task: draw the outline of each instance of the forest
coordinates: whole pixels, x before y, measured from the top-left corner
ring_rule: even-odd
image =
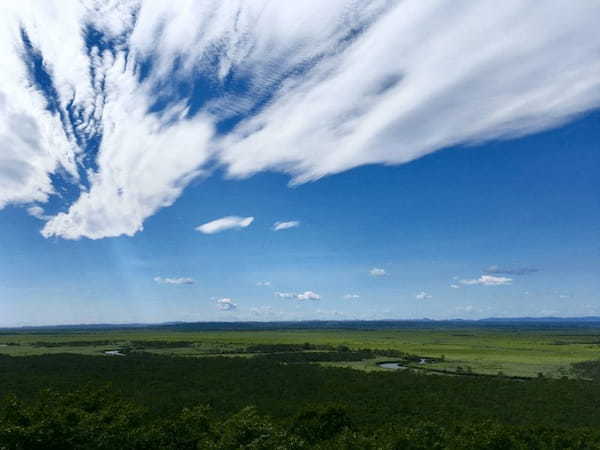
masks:
[[[446,330],[392,331],[370,330],[301,330],[180,332],[148,330],[129,330],[7,333],[0,335],[0,449],[240,449],[447,449],[600,449],[600,386],[597,359],[589,357],[598,351],[599,329],[547,329],[516,333],[495,329],[456,329]],[[494,373],[477,363],[475,347],[481,345],[501,359],[511,360]],[[546,371],[526,376],[516,367],[537,347],[537,367],[546,367]],[[404,370],[385,370],[379,364],[388,360],[401,363]],[[572,360],[560,358],[565,348],[571,348]],[[561,372],[554,366],[556,358],[561,361]],[[520,344],[527,340],[533,345],[526,349]],[[119,350],[119,356],[104,353]],[[497,349],[488,348],[493,340]]]

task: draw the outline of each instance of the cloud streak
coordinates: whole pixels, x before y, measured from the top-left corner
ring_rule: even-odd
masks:
[[[168,277],[164,278],[159,276],[155,277],[154,276],[154,281],[159,284],[180,285],[190,285],[195,283],[195,280],[191,278],[187,277],[178,277],[174,278]]]
[[[204,234],[213,234],[232,229],[238,229],[245,228],[251,225],[255,218],[251,217],[227,216],[204,224],[197,227],[196,226],[196,230]]]
[[[484,271],[485,273],[497,275],[513,275],[517,276],[528,275],[539,272],[539,269],[534,267],[506,267],[495,265],[487,267]]]
[[[282,292],[275,292],[274,295],[282,299],[295,299],[299,301],[310,300],[320,300],[322,296],[312,291],[306,291],[302,293]]]
[[[228,177],[243,178],[268,169],[289,174],[293,183],[306,182],[366,164],[403,164],[445,147],[521,136],[554,127],[600,104],[600,36],[597,31],[598,2],[544,2],[540,5],[516,0],[448,3],[435,0],[363,1],[346,0],[287,2],[212,0],[180,3],[143,1],[65,2],[48,0],[43,7],[29,2],[1,2],[0,13],[0,206],[53,202],[44,215],[43,235],[74,239],[133,235],[143,229],[144,221],[160,209],[172,205],[191,180],[210,175],[213,167],[222,168]]]
[[[464,285],[472,285],[493,286],[508,285],[512,283],[512,279],[507,277],[503,277],[488,275],[483,275],[478,278],[474,279],[463,279],[459,282]]]
[[[275,231],[279,231],[297,227],[301,226],[299,221],[287,221],[285,222],[275,222],[272,228]]]

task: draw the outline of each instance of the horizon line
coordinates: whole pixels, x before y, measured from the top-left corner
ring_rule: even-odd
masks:
[[[68,328],[87,327],[92,328],[112,327],[116,328],[121,327],[127,328],[142,327],[153,327],[187,325],[236,324],[292,324],[315,323],[359,323],[404,322],[477,322],[494,321],[498,322],[507,321],[571,321],[575,322],[580,321],[596,321],[600,322],[600,316],[593,315],[587,316],[518,316],[502,317],[466,318],[431,319],[426,317],[415,319],[318,319],[292,320],[268,320],[262,321],[258,320],[186,321],[144,322],[113,322],[67,323],[36,325],[7,325],[0,326],[0,331],[13,330],[54,328]]]

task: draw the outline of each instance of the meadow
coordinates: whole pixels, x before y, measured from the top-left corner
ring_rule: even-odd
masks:
[[[299,329],[182,331],[173,326],[165,329],[143,328],[89,331],[85,329],[19,332],[7,332],[0,334],[0,355],[20,356],[65,353],[104,356],[104,352],[119,349],[126,351],[189,357],[230,356],[253,357],[262,352],[248,352],[248,348],[256,346],[309,344],[315,346],[310,352],[319,349],[329,351],[339,348],[347,348],[354,351],[368,349],[375,353],[362,360],[317,362],[326,365],[353,368],[366,371],[382,371],[377,363],[394,359],[376,352],[388,350],[400,352],[428,359],[428,365],[418,364],[418,360],[408,362],[416,370],[433,372],[437,371],[494,375],[501,373],[508,376],[527,377],[543,376],[556,378],[573,376],[571,364],[600,358],[600,328],[590,327],[496,327],[492,326],[444,327],[426,325],[417,328],[375,329]]]

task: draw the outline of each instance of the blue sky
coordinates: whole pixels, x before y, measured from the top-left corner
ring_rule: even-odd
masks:
[[[12,69],[0,79],[0,305],[0,326],[69,323],[241,320],[455,318],[600,315],[600,228],[600,66],[596,60],[600,39],[590,18],[599,11],[590,2],[564,11],[550,2],[539,10],[518,2],[507,2],[500,12],[492,3],[457,4],[455,11],[437,2],[350,2],[339,0],[325,6],[309,3],[304,7],[252,6],[226,2],[189,3],[190,11],[173,11],[167,2],[92,3],[4,6],[0,56]],[[541,23],[545,26],[535,39],[523,39]],[[425,41],[418,36],[427,29],[438,30]],[[476,34],[499,38],[483,44]],[[508,23],[515,27],[510,38],[503,37]]]

